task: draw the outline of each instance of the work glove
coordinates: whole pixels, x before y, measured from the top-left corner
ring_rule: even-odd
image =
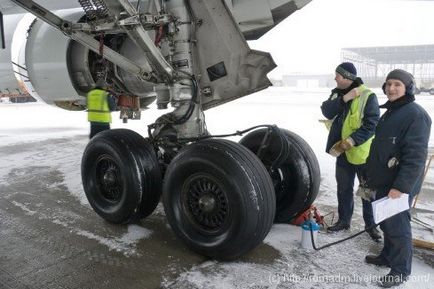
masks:
[[[357,98],[360,94],[359,88],[355,87],[357,88],[354,88],[348,92],[348,93],[343,96],[343,100],[346,104],[349,101],[354,99]]]
[[[329,154],[336,157],[340,156],[343,152],[347,151],[353,147],[355,143],[353,139],[350,137],[347,138],[342,140],[341,140],[335,143],[329,151]]]
[[[359,186],[356,192],[356,195],[362,198],[363,200],[370,201],[374,200],[376,195],[376,191],[372,189],[362,185],[359,185]]]

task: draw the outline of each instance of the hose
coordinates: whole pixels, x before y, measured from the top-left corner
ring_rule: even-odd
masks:
[[[375,224],[369,227],[364,230],[357,233],[348,237],[325,245],[318,248],[316,246],[314,240],[313,232],[312,223],[310,223],[310,232],[312,245],[315,250],[318,251],[331,246],[338,244],[356,237],[362,234],[363,233],[368,231],[376,227],[378,225],[376,224]]]
[[[195,106],[197,100],[198,92],[198,84],[194,76],[191,76],[190,79],[192,83],[192,97],[190,100],[189,106],[184,115],[178,119],[171,123],[177,125],[185,123],[191,116],[193,114]]]

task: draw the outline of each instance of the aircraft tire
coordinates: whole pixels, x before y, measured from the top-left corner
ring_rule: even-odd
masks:
[[[176,235],[197,253],[220,260],[233,260],[253,249],[266,237],[272,225],[275,212],[275,196],[272,182],[265,168],[259,159],[249,150],[235,142],[219,139],[211,139],[201,141],[183,148],[171,162],[166,172],[163,188],[163,203],[168,221]]]
[[[86,148],[82,160],[81,171],[84,190],[88,200],[93,209],[104,219],[112,223],[129,223],[145,217],[152,213],[158,204],[161,195],[162,179],[158,162],[153,146],[141,136],[133,131],[124,129],[114,129],[101,132],[91,139]]]
[[[300,213],[305,211],[313,202],[318,194],[320,181],[320,168],[316,156],[306,141],[296,134],[284,129],[280,129],[285,140],[281,140],[278,134],[273,133],[269,139],[269,146],[263,149],[260,158],[268,170],[273,181],[276,195],[276,214],[274,220],[277,223],[288,223]],[[252,132],[247,135],[240,140],[240,144],[244,145],[256,154],[268,129],[260,129]],[[277,170],[271,171],[270,167],[281,151],[282,145],[281,141],[286,141],[288,146],[288,150],[282,163],[278,166]]]

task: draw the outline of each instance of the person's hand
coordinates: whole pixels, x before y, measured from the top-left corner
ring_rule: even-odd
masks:
[[[351,100],[354,99],[360,95],[359,89],[357,87],[355,88],[354,88],[348,92],[348,93],[343,96],[343,101],[346,103]]]
[[[329,152],[332,156],[338,157],[339,156],[344,152],[350,149],[354,146],[354,142],[352,138],[350,137],[347,138],[342,140],[341,140],[335,143],[332,147]]]
[[[354,145],[355,144],[352,138],[350,137],[347,138],[343,140],[341,140],[339,145],[342,150],[345,151],[350,150]]]
[[[333,145],[329,151],[329,154],[335,157],[337,157],[341,155],[344,151],[340,146],[340,142],[342,141],[339,141],[337,142]]]
[[[401,197],[402,194],[404,194],[400,191],[396,189],[391,188],[388,194],[388,196],[389,198],[394,199]]]

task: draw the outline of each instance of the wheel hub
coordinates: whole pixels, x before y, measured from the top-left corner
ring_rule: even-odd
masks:
[[[111,186],[115,184],[116,182],[116,177],[115,173],[113,169],[110,169],[106,171],[103,177],[104,182],[107,186]]]
[[[102,197],[108,201],[116,203],[120,201],[122,194],[122,186],[120,180],[120,170],[116,162],[109,156],[103,156],[97,160],[96,167],[96,180]]]
[[[183,205],[188,216],[191,219],[192,223],[207,233],[215,233],[223,228],[228,219],[229,211],[229,202],[220,182],[211,176],[202,174],[188,178],[185,183],[182,194]]]
[[[200,209],[206,213],[209,213],[213,211],[216,206],[216,201],[214,197],[210,194],[206,194],[200,198],[198,204]]]

